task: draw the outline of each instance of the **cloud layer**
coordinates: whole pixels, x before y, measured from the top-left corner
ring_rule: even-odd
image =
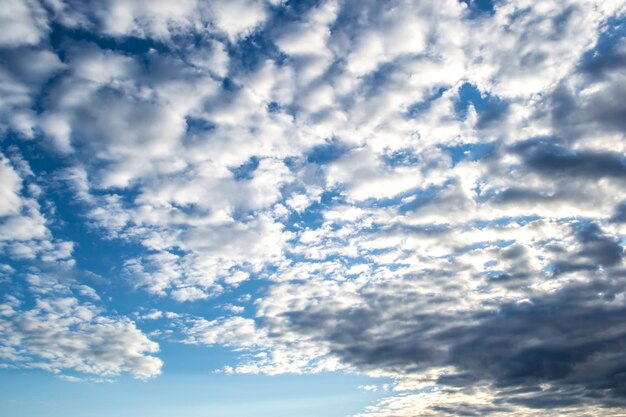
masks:
[[[12,29],[0,36],[1,145],[0,178],[0,237],[3,302],[0,306],[1,355],[4,364],[109,376],[127,372],[141,379],[157,375],[162,365],[156,344],[126,315],[114,312],[82,278],[89,262],[75,260],[76,240],[60,224],[73,221],[103,242],[116,242],[135,249],[117,255],[108,277],[127,281],[125,289],[179,302],[180,313],[145,313],[165,327],[153,335],[198,345],[223,345],[241,352],[241,360],[224,370],[245,373],[361,372],[395,379],[390,395],[358,416],[533,415],[618,415],[624,404],[626,385],[624,263],[626,160],[624,2],[592,0],[542,1],[328,1],[312,2],[242,1],[217,2],[21,1],[0,8],[0,23]],[[185,309],[192,303],[210,303],[217,297],[227,298],[222,317],[202,317]],[[236,299],[243,282],[260,286],[254,297]],[[55,189],[71,203],[53,199]]]

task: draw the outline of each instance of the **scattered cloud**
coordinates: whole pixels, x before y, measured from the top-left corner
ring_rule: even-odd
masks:
[[[158,348],[129,317],[112,311],[100,288],[80,278],[91,260],[125,283],[123,289],[150,298],[151,304],[129,308],[141,324],[156,328],[150,335],[197,346],[225,345],[240,358],[221,370],[228,373],[278,373],[361,372],[394,380],[390,385],[363,385],[362,390],[386,395],[358,417],[474,415],[618,415],[624,404],[625,295],[624,291],[625,81],[624,3],[620,1],[579,0],[555,1],[327,1],[133,2],[17,1],[0,8],[0,22],[9,29],[0,38],[0,134],[0,284],[5,298],[0,307],[0,365],[46,369],[69,381],[106,380],[125,372],[143,380],[160,374]],[[116,251],[88,255],[87,241]]]

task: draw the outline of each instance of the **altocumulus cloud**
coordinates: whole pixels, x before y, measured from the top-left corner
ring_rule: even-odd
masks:
[[[626,406],[626,269],[623,263],[625,238],[626,140],[626,5],[618,0],[370,1],[73,1],[0,1],[0,133],[0,203],[1,367],[43,368],[70,380],[99,380],[125,373],[145,379],[161,373],[157,339],[200,345],[222,345],[240,352],[240,361],[222,369],[227,372],[278,374],[282,373],[361,372],[394,380],[381,401],[362,411],[359,417],[514,415],[618,416]],[[104,295],[111,284],[151,300],[150,308],[176,300],[179,311],[119,312]],[[133,249],[113,254],[107,270],[94,274],[78,242],[82,232],[108,248],[112,242]],[[202,317],[188,306],[211,302],[222,296],[220,317]],[[261,288],[253,297],[233,294],[249,281]],[[139,328],[150,318],[165,327],[148,335]]]

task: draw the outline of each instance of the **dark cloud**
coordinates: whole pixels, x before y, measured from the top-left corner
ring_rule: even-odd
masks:
[[[621,153],[613,152],[607,152],[579,151],[560,146],[545,139],[540,139],[524,142],[515,146],[513,150],[521,155],[527,168],[533,171],[552,176],[585,177],[594,179],[604,177],[614,177],[626,179],[626,160]]]
[[[604,79],[617,71],[619,72],[626,64],[626,41],[623,39],[626,34],[626,26],[621,19],[609,19],[607,26],[603,32],[599,36],[595,46],[584,54],[579,65],[579,71],[584,74],[594,79]]]
[[[619,42],[612,41],[607,48],[600,44],[583,58],[579,67],[579,75],[585,82],[589,92],[582,96],[577,90],[563,83],[553,92],[548,101],[548,106],[555,127],[562,137],[568,140],[577,139],[581,137],[609,133],[623,133],[626,129],[626,105],[623,98],[626,93],[623,68],[626,61],[626,44],[623,40]]]
[[[505,204],[518,203],[534,203],[550,201],[554,199],[553,196],[531,189],[513,186],[490,196],[495,203]]]
[[[607,266],[612,266],[620,263],[623,255],[623,250],[618,241],[614,238],[603,234],[600,228],[595,224],[584,225],[578,232],[577,236],[583,247],[575,256],[592,259],[596,265]]]
[[[621,372],[626,364],[626,355],[623,348],[626,344],[626,328],[623,324],[626,317],[626,309],[618,305],[611,305],[598,296],[599,292],[624,291],[613,281],[599,281],[593,283],[570,286],[553,294],[533,299],[530,303],[504,305],[493,317],[485,318],[474,326],[461,326],[438,336],[438,340],[451,346],[449,361],[467,373],[478,375],[491,381],[499,387],[532,387],[542,383],[549,383],[554,390],[542,392],[541,397],[533,400],[535,407],[553,407],[599,397],[623,400],[624,384],[614,377]]]
[[[626,202],[622,202],[622,203],[618,205],[615,209],[614,214],[611,219],[613,222],[620,223],[626,223]]]

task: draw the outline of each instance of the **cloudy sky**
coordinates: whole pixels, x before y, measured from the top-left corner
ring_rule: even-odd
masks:
[[[0,413],[15,417],[150,416],[215,417],[626,416],[626,14],[624,0],[51,0],[0,0]]]

